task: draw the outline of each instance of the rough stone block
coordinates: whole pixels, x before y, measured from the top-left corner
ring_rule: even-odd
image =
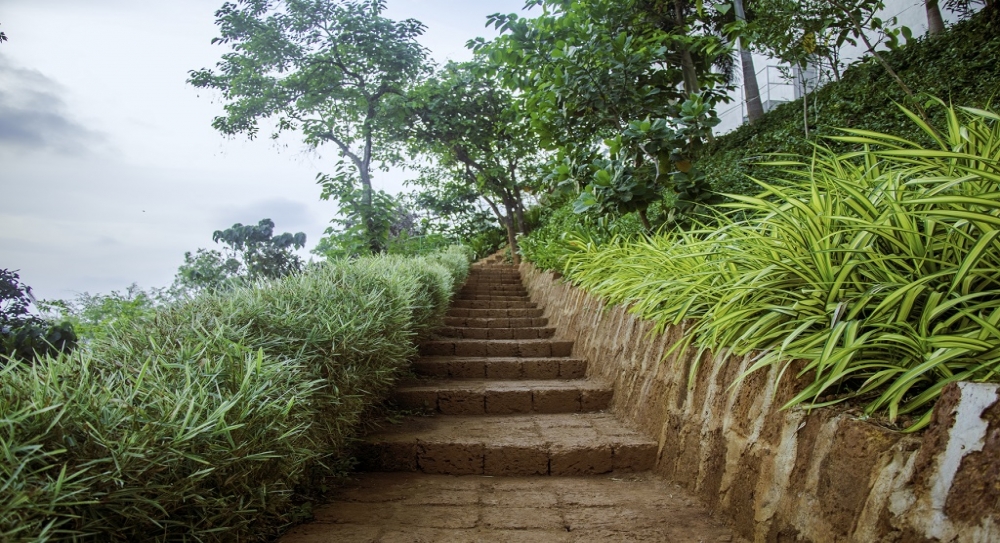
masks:
[[[547,357],[551,356],[551,346],[549,342],[524,342],[519,345],[519,356],[524,357]]]
[[[547,390],[535,390],[533,393],[533,408],[535,412],[542,413],[572,413],[579,412],[581,406],[579,389],[551,389]]]
[[[554,379],[559,377],[560,369],[560,362],[553,360],[526,360],[524,363],[524,372],[525,378],[532,379]]]
[[[546,475],[548,471],[548,453],[541,448],[514,444],[502,444],[488,447],[485,452],[484,474],[496,476],[517,476]]]
[[[565,379],[580,378],[584,378],[586,374],[586,361],[579,359],[571,359],[559,361],[559,371],[558,376]]]
[[[505,360],[503,361],[490,361],[486,363],[486,377],[490,379],[518,379],[522,377],[522,366],[515,361]]]
[[[567,357],[572,355],[573,341],[552,341],[552,356],[559,357]]]
[[[480,443],[422,443],[417,446],[417,461],[420,471],[430,474],[465,475],[483,475],[484,463],[484,445]]]
[[[530,389],[526,388],[516,388],[514,389],[493,390],[485,392],[486,398],[485,402],[487,414],[502,414],[525,413],[531,412],[532,408],[532,393]]]
[[[613,460],[612,449],[610,445],[577,443],[575,444],[557,444],[552,446],[549,456],[550,460],[550,475],[557,476],[593,475],[607,473],[613,470]]]
[[[483,341],[469,340],[471,341],[457,342],[454,345],[454,355],[459,356],[480,357],[487,356],[487,349],[486,345]]]
[[[607,409],[611,404],[613,394],[613,390],[609,388],[602,388],[598,389],[584,389],[581,394],[581,411],[597,411]]]
[[[449,363],[449,375],[454,378],[484,378],[486,375],[485,364],[483,361],[471,360],[466,361],[453,361]]]
[[[487,356],[504,357],[513,357],[518,356],[518,345],[514,343],[499,341],[492,341],[487,344]]]
[[[650,470],[654,468],[656,463],[657,445],[651,442],[649,443],[633,443],[617,444],[613,446],[613,471],[632,472],[638,472]]]
[[[474,391],[452,390],[442,390],[437,392],[437,403],[439,412],[446,415],[479,415],[484,414],[484,398],[482,394]]]

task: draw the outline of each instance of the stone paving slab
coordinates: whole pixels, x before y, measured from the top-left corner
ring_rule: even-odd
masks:
[[[585,359],[564,357],[545,358],[497,357],[460,357],[444,356],[440,357],[426,356],[418,359],[411,365],[416,374],[438,377],[465,378],[518,379],[571,379],[585,377],[587,363]]]
[[[368,471],[418,471],[431,474],[519,476],[524,475],[593,475],[613,472],[639,472],[651,469],[655,462],[657,443],[622,425],[613,415],[606,413],[578,413],[574,414],[552,414],[408,417],[400,423],[367,436],[358,446],[358,460],[362,469]]]
[[[500,339],[504,340],[519,339],[546,339],[553,338],[555,334],[555,328],[549,327],[523,327],[519,328],[511,327],[504,328],[459,326],[459,327],[445,326],[435,330],[435,335],[442,338],[483,339]]]
[[[501,340],[465,339],[450,338],[427,341],[420,344],[419,353],[424,356],[496,357],[569,357],[572,353],[573,341],[546,339]]]
[[[405,383],[396,390],[394,397],[400,407],[412,409],[423,409],[449,415],[503,414],[522,413],[568,413],[598,411],[607,409],[612,398],[613,389],[609,384],[593,380],[576,379],[570,380],[526,380],[500,381],[488,379],[424,379],[417,381]]]
[[[458,327],[495,328],[514,328],[537,327],[544,327],[548,325],[548,319],[543,317],[535,318],[478,318],[456,317],[445,317],[444,322],[446,326]]]
[[[332,502],[316,509],[314,522],[296,527],[280,539],[278,543],[385,543],[394,542],[461,543],[484,542],[600,542],[745,543],[680,489],[649,475],[538,478],[428,475],[375,473],[361,475],[334,495]]]

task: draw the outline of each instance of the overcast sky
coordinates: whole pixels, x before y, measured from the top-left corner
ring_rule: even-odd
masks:
[[[83,291],[108,293],[138,282],[142,287],[167,286],[187,251],[214,246],[210,233],[238,222],[255,223],[266,216],[274,220],[278,231],[306,232],[310,248],[317,242],[337,208],[320,200],[315,174],[333,169],[333,150],[310,153],[292,136],[280,142],[225,139],[209,125],[222,108],[213,95],[185,84],[189,70],[213,66],[226,48],[209,44],[217,34],[213,15],[224,0],[0,0],[0,28],[10,40],[0,45],[0,268],[19,269],[23,280],[41,298],[70,298]],[[438,62],[471,58],[463,44],[472,37],[495,35],[484,27],[488,13],[520,11],[524,0],[389,0],[388,18],[416,18],[429,27],[421,40]],[[391,172],[376,178],[377,189],[400,191],[406,172]]]

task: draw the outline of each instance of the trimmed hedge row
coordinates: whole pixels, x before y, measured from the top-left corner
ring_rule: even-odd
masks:
[[[92,540],[99,541],[262,541],[271,539],[289,525],[309,516],[309,496],[321,489],[325,477],[350,468],[346,448],[368,409],[380,401],[415,350],[415,340],[433,328],[447,309],[453,291],[464,282],[471,257],[465,249],[453,248],[425,258],[375,257],[330,262],[293,277],[221,294],[208,295],[158,311],[153,316],[110,331],[108,337],[73,355],[50,358],[31,366],[11,361],[0,372],[0,527],[0,541]]]

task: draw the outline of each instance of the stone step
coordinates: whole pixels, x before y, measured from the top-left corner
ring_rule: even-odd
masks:
[[[485,379],[450,380],[429,379],[405,383],[394,392],[394,399],[401,408],[419,409],[447,415],[496,415],[522,413],[571,413],[600,411],[608,408],[612,397],[612,388],[605,383],[580,379],[568,380],[531,380],[501,381]]]
[[[419,347],[419,353],[424,356],[511,357],[535,358],[540,357],[571,357],[573,341],[549,339],[521,340],[444,339],[423,342]]]
[[[624,477],[613,474],[582,477],[497,477],[433,475],[397,472],[357,474],[331,491],[329,503],[313,508],[315,522],[297,525],[281,538],[277,543],[389,542],[427,542],[582,543],[599,542],[744,543],[743,539],[716,519],[693,498],[670,483],[652,475],[634,474]]]
[[[443,378],[464,378],[513,379],[573,379],[582,378],[586,375],[587,362],[583,359],[567,357],[553,358],[478,357],[437,357],[430,356],[419,358],[411,364],[413,371],[419,375]]]
[[[519,284],[477,284],[473,285],[465,285],[459,290],[462,292],[500,293],[513,292],[523,293],[528,291],[521,285]]]
[[[474,339],[502,339],[506,340],[517,339],[545,339],[554,337],[555,328],[543,327],[504,328],[476,327],[455,327],[447,326],[439,329],[435,332],[438,336],[453,338]]]
[[[470,277],[463,286],[463,288],[467,287],[488,288],[496,286],[497,287],[524,287],[520,279],[495,279]]]
[[[444,322],[445,326],[462,327],[489,328],[513,328],[536,327],[545,327],[548,323],[548,319],[543,317],[533,318],[478,318],[456,317],[445,317]]]
[[[502,295],[480,294],[468,295],[470,294],[459,294],[452,302],[463,301],[498,302],[520,302],[531,303],[529,296],[510,296]]]
[[[533,309],[537,308],[537,304],[529,301],[500,301],[478,300],[460,300],[453,300],[451,307],[455,309]]]
[[[539,318],[543,316],[543,311],[537,308],[531,309],[482,309],[456,308],[452,307],[446,314],[447,317],[484,318],[488,319],[495,318]]]
[[[529,295],[524,293],[519,293],[511,291],[483,291],[479,292],[467,291],[461,291],[456,294],[456,299],[501,299],[508,298],[514,300],[532,301]]]
[[[610,414],[600,413],[558,414],[410,417],[397,424],[366,437],[359,446],[357,456],[364,471],[404,471],[436,474],[506,476],[529,475],[593,475],[612,472],[635,472],[649,470],[654,466],[657,452],[657,443],[626,428]]]

